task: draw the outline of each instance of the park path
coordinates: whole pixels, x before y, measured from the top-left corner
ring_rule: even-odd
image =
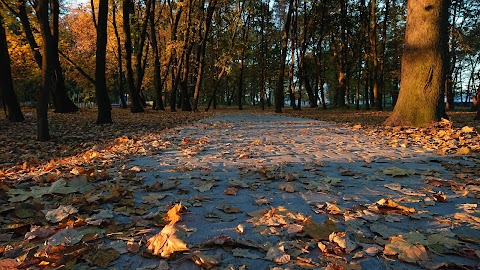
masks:
[[[465,265],[476,268],[479,263],[479,236],[478,185],[473,185],[471,181],[478,181],[478,165],[472,157],[441,157],[418,148],[395,148],[384,145],[383,138],[368,137],[361,129],[348,128],[325,122],[274,115],[234,114],[216,116],[178,128],[166,131],[156,153],[132,159],[125,166],[138,170],[142,185],[133,188],[135,203],[146,211],[140,220],[125,216],[116,219],[119,223],[151,224],[154,217],[179,203],[187,209],[176,226],[183,228],[181,238],[188,246],[188,250],[161,264],[158,258],[144,259],[125,252],[113,267],[135,269],[201,269],[190,261],[192,251],[197,250],[216,259],[219,263],[218,269],[302,269],[301,265],[320,269],[328,264],[347,265],[352,269],[433,269],[447,262],[457,266]],[[417,254],[409,254],[412,249],[418,250]],[[159,231],[160,227],[147,236]]]

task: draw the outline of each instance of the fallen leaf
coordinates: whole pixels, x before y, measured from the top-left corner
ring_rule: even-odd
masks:
[[[394,209],[400,210],[403,213],[415,213],[415,209],[414,208],[410,208],[403,206],[400,205],[388,198],[383,198],[376,202],[376,203],[379,207]]]
[[[337,226],[333,221],[329,219],[322,223],[322,225],[318,224],[311,220],[311,217],[308,217],[304,222],[303,226],[303,230],[307,235],[316,240],[328,240],[331,233],[338,230]]]
[[[456,155],[466,155],[470,153],[470,148],[468,147],[463,147],[458,149],[457,148]]]
[[[283,190],[287,192],[292,193],[296,191],[296,186],[295,184],[291,182],[287,182],[287,183],[280,184],[279,187],[280,190]]]
[[[175,224],[177,222],[181,219],[180,211],[182,207],[181,204],[175,204],[167,213],[166,219],[168,222],[169,220],[171,225]]]
[[[470,133],[475,132],[475,129],[473,127],[465,126],[463,128],[462,126],[461,132],[466,133]]]
[[[237,194],[237,188],[233,187],[228,187],[230,188],[227,188],[224,192],[225,195],[229,195],[236,196]]]
[[[351,240],[345,232],[334,232],[329,235],[329,241],[335,243],[339,246],[344,249],[347,254],[351,253],[351,252],[357,248],[357,244]]]
[[[232,250],[232,255],[235,257],[239,257],[251,259],[258,259],[262,258],[258,255],[253,253],[251,253],[248,249],[236,248]]]
[[[201,252],[194,252],[194,253],[190,255],[191,260],[197,265],[201,267],[203,269],[211,269],[219,265],[219,261],[215,258],[212,256],[207,255]]]
[[[100,210],[99,213],[93,215],[85,220],[86,223],[92,225],[97,225],[97,226],[104,222],[109,220],[113,218],[113,213],[111,210],[107,210],[103,209],[104,210]]]
[[[55,233],[55,229],[49,226],[43,227],[32,225],[30,231],[31,232],[26,233],[24,237],[25,240],[30,240],[36,238],[43,239],[52,235]]]
[[[210,190],[211,188],[215,186],[216,185],[212,182],[204,182],[206,183],[201,183],[193,187],[193,189],[198,190],[198,191],[203,193]]]
[[[385,169],[384,168],[383,172],[385,175],[389,175],[393,177],[403,177],[412,175],[416,173],[416,171],[412,169],[408,170],[409,169],[404,169],[396,167],[389,167]]]
[[[290,260],[290,255],[285,253],[284,247],[283,244],[279,243],[279,244],[270,248],[267,253],[265,257],[266,260],[272,261],[278,264],[285,264],[289,262]]]
[[[177,231],[173,224],[168,224],[157,234],[148,239],[146,244],[147,250],[154,255],[158,255],[164,258],[168,258],[174,253],[178,251],[183,251],[188,250],[186,242],[185,243],[175,235]]]
[[[413,244],[406,241],[400,236],[392,236],[390,242],[385,246],[384,253],[386,255],[397,255],[400,260],[411,263],[415,263],[422,264],[428,261],[429,257],[427,252],[424,246],[420,244]]]
[[[238,213],[242,212],[239,208],[233,207],[229,205],[220,205],[216,206],[216,208],[228,214],[231,214]]]

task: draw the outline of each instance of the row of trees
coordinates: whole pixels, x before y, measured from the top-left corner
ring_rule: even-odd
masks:
[[[125,108],[129,102],[131,112],[143,112],[147,100],[154,100],[155,109],[197,111],[202,103],[207,110],[221,102],[229,105],[236,104],[241,110],[245,104],[258,105],[263,109],[275,101],[275,111],[280,112],[286,103],[298,110],[305,102],[311,107],[328,105],[382,110],[384,106],[397,103],[401,80],[406,85],[407,80],[399,75],[403,52],[406,20],[406,8],[402,0],[363,0],[317,1],[295,0],[262,1],[242,0],[91,0],[87,5],[69,6],[56,0],[0,0],[4,21],[1,28],[6,27],[5,41],[0,41],[8,51],[2,55],[2,74],[12,73],[12,87],[1,87],[10,121],[22,119],[8,100],[16,98],[10,89],[14,86],[22,101],[36,101],[40,141],[49,139],[47,111],[50,97],[56,113],[72,112],[79,110],[72,101],[89,98],[97,103],[99,109],[97,123],[111,123],[110,104],[117,101]],[[443,116],[443,95],[448,109],[453,109],[456,101],[468,101],[480,79],[478,41],[480,4],[475,0],[408,1],[410,17],[416,18],[415,7],[436,24],[429,30],[428,22],[411,23],[411,29],[424,29],[423,36],[413,35],[413,39],[423,39],[442,30],[445,34],[434,39],[427,49],[405,45],[412,59],[420,59],[424,53],[421,49],[432,51],[441,48],[437,57],[441,57],[443,87],[435,101],[440,108],[435,117]],[[404,66],[402,72],[420,76],[425,67],[415,71],[415,66],[408,68]],[[8,56],[11,60],[11,72],[4,68]],[[424,107],[424,100],[416,98],[420,107]],[[408,99],[404,107],[415,108]],[[418,120],[409,124],[417,124],[425,120]]]

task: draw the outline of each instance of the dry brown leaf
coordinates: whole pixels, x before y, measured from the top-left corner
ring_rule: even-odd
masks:
[[[236,196],[237,194],[238,189],[234,187],[230,187],[228,188],[224,191],[225,196],[226,195],[229,195]]]
[[[173,224],[168,224],[163,228],[161,232],[147,240],[147,250],[154,255],[160,256],[164,258],[168,258],[174,253],[178,251],[183,251],[188,250],[186,242],[185,243],[175,235],[177,231]]]
[[[379,205],[379,209],[381,207],[395,209],[399,210],[403,213],[415,213],[415,209],[413,208],[409,208],[398,204],[388,198],[383,198],[376,202]]]
[[[201,252],[194,252],[194,253],[190,255],[191,260],[197,265],[201,267],[203,269],[211,269],[219,265],[219,261],[215,258],[212,256],[207,255]]]
[[[390,242],[385,246],[384,253],[386,255],[397,255],[400,260],[411,263],[417,263],[422,264],[428,261],[429,259],[428,253],[423,245],[416,243],[417,244],[412,244],[406,241],[402,237],[394,236],[390,238]]]
[[[309,217],[304,221],[303,230],[308,236],[309,236],[316,240],[328,240],[330,234],[338,230],[338,228],[336,224],[331,220],[327,220],[321,225],[311,220],[311,217]]]

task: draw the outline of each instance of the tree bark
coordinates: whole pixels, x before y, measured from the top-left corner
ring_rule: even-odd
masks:
[[[41,87],[38,94],[36,111],[37,119],[37,140],[42,141],[48,141],[50,137],[48,122],[48,110],[49,92],[53,87],[54,82],[52,80],[52,76],[54,72],[54,55],[53,48],[55,43],[51,34],[49,25],[48,6],[48,0],[38,0],[36,11],[42,38],[42,74]]]
[[[287,16],[283,31],[283,36],[281,48],[280,66],[275,91],[275,113],[282,113],[282,108],[284,104],[284,85],[285,67],[286,63],[287,47],[289,36],[291,20],[293,9],[294,4],[294,0],[290,0],[288,9]]]
[[[136,91],[142,98],[142,84],[144,76],[144,71],[145,65],[142,65],[142,61],[145,62],[144,57],[148,57],[147,51],[144,55],[144,50],[147,33],[147,28],[150,15],[151,4],[152,0],[146,0],[145,16],[143,21],[141,25],[139,40],[134,44],[138,44],[138,47],[136,49],[136,58],[135,56],[136,64],[135,62],[136,79],[135,83]],[[144,100],[140,97],[140,102],[143,108],[146,105]],[[148,42],[147,45],[148,47]]]
[[[199,64],[197,74],[197,78],[194,92],[193,105],[193,111],[198,112],[198,104],[200,89],[203,78],[203,76],[205,61],[206,46],[210,27],[212,22],[213,14],[216,8],[217,0],[211,0],[208,5],[206,17],[204,21],[204,30],[200,47],[200,53]]]
[[[445,114],[444,96],[445,82],[445,76],[448,63],[447,58],[448,40],[447,36],[449,0],[428,0],[424,1],[408,1],[407,23],[405,37],[405,47],[402,59],[401,81],[399,97],[397,103],[391,116],[384,123],[391,126],[400,125],[423,126],[435,121],[439,121]]]
[[[54,71],[49,74],[53,76],[51,79],[53,82],[53,86],[50,90],[52,94],[54,108],[56,113],[66,113],[78,111],[78,107],[73,102],[68,95],[65,86],[64,77],[59,58],[58,41],[59,21],[59,4],[58,0],[53,0],[46,3],[47,13],[46,22],[50,29],[47,34],[51,36],[52,42],[51,46],[55,46],[51,49],[53,53],[52,59],[53,63]],[[4,1],[1,2],[17,17],[18,17],[22,25],[26,38],[35,60],[40,69],[42,69],[42,60],[41,49],[37,42],[36,42],[28,16],[27,6],[25,0],[18,0],[17,5],[18,11],[16,11]],[[49,4],[50,6],[50,11],[49,10]]]
[[[107,35],[108,4],[108,0],[99,0],[98,22],[97,26],[96,59],[96,63],[95,78],[96,84],[95,91],[97,102],[98,109],[97,118],[96,124],[105,124],[112,123],[111,111],[111,107],[109,97],[107,92],[106,77],[106,57]]]
[[[154,56],[154,85],[156,97],[155,104],[155,110],[160,110],[164,111],[165,109],[163,101],[162,84],[161,76],[160,53],[158,47],[158,45],[155,24],[155,12],[156,0],[153,0],[152,3],[150,18],[149,17],[150,23],[150,38],[153,52]]]
[[[125,37],[125,44],[126,72],[127,86],[129,90],[131,97],[131,113],[137,113],[145,111],[141,105],[139,92],[135,84],[134,77],[132,65],[132,44],[130,22],[130,11],[133,7],[133,3],[132,0],[123,0],[123,8],[122,6],[123,14],[123,26]]]
[[[371,7],[370,5],[371,11],[370,18],[371,24],[370,33],[370,37],[371,55],[373,64],[372,73],[373,85],[372,83],[373,95],[373,99],[375,107],[378,111],[383,109],[382,104],[382,95],[381,90],[379,84],[379,67],[380,67],[378,59],[377,42],[378,37],[377,34],[376,10],[376,0],[371,0]]]
[[[24,121],[24,117],[21,110],[18,100],[14,91],[13,82],[11,72],[11,68],[10,55],[9,57],[7,42],[5,29],[3,25],[4,24],[2,15],[0,12],[0,66],[3,68],[0,68],[0,81],[3,83],[0,83],[0,98],[3,102],[4,107],[7,119],[11,122],[20,122]]]
[[[117,59],[118,75],[117,79],[118,83],[118,93],[120,100],[121,107],[125,109],[127,108],[127,105],[123,91],[124,87],[124,74],[122,61],[123,55],[122,56],[121,40],[118,29],[117,25],[116,16],[117,3],[114,1],[112,4],[112,22],[116,39],[117,51]]]

